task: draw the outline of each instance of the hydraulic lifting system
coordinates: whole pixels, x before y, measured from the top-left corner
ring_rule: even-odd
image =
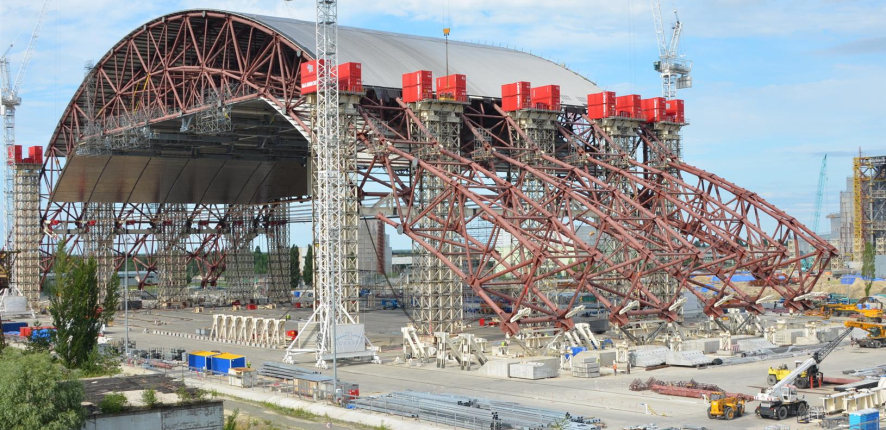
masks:
[[[868,334],[867,338],[858,339],[854,342],[862,347],[871,348],[878,348],[886,346],[886,324],[860,321],[845,321],[844,326],[851,328],[858,328],[867,332]]]
[[[848,328],[835,339],[814,353],[812,357],[799,365],[788,375],[771,387],[764,390],[755,396],[756,400],[760,401],[760,405],[756,409],[756,415],[765,418],[771,418],[781,420],[791,416],[805,415],[808,410],[808,403],[797,396],[797,387],[794,382],[801,379],[801,375],[805,374],[806,383],[812,384],[824,378],[818,367],[821,363],[851,332],[853,328]]]

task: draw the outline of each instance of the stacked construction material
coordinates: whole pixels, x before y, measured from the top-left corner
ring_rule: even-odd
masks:
[[[509,373],[511,378],[525,379],[534,380],[558,377],[558,372],[542,363],[532,362],[528,362],[526,363],[515,363],[510,365]]]
[[[879,430],[879,419],[880,415],[879,410],[871,408],[857,411],[849,413],[849,429],[868,430]]]
[[[355,62],[348,62],[338,66],[337,75],[340,91],[349,92],[363,92],[362,79],[362,67],[361,63]]]
[[[624,96],[616,97],[616,115],[636,119],[643,119],[642,112],[641,99],[639,95],[626,95]]]
[[[655,97],[641,100],[641,105],[643,116],[647,122],[659,122],[665,120],[666,110],[666,99],[662,97]]]
[[[431,71],[421,70],[415,72],[407,73],[402,75],[402,83],[403,89],[402,98],[405,103],[410,103],[433,98],[433,75]]]
[[[466,76],[462,74],[453,74],[442,77],[436,79],[437,91],[437,98],[440,100],[467,102],[466,85]]]
[[[531,107],[530,87],[530,83],[521,81],[509,84],[502,85],[502,110],[509,112],[516,111]]]
[[[666,101],[666,114],[671,121],[682,124],[686,122],[685,117],[685,105],[683,100],[675,99]]]
[[[581,358],[575,357],[572,359],[571,368],[573,377],[586,378],[595,378],[600,376],[600,364],[596,357],[586,357]]]
[[[575,417],[567,413],[548,409],[528,407],[517,403],[503,402],[486,399],[447,394],[439,394],[408,391],[356,399],[352,402],[355,408],[420,419],[441,426],[449,426],[480,430],[504,428],[548,428],[555,426],[566,429],[578,429],[595,430],[600,428],[595,425],[601,421],[596,418]]]
[[[548,85],[544,86],[531,88],[530,94],[532,107],[540,109],[556,111],[560,110],[560,106],[561,98],[559,85]]]
[[[615,92],[607,91],[602,91],[604,92],[589,94],[587,98],[588,102],[588,115],[590,119],[599,119],[611,117],[616,115],[616,111]]]
[[[262,366],[259,370],[259,374],[263,376],[281,379],[291,380],[296,379],[303,375],[310,375],[319,374],[319,372],[310,369],[273,362],[263,362]]]

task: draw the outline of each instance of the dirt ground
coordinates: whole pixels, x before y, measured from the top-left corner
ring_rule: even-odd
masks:
[[[855,279],[854,283],[850,285],[842,284],[839,278],[822,275],[815,287],[812,291],[821,292],[845,294],[854,299],[865,297],[865,288],[867,283],[860,278]],[[886,281],[874,281],[869,294],[886,294]],[[742,290],[751,293],[757,292],[758,287],[749,286],[747,282],[735,282],[734,284]],[[707,284],[711,284],[710,277],[696,277],[693,279]],[[722,282],[714,282],[713,285],[718,287],[722,286]],[[770,293],[775,293],[772,289]]]

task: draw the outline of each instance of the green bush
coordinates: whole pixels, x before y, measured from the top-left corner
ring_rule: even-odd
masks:
[[[83,383],[75,379],[74,375],[60,364],[53,361],[49,354],[43,353],[26,354],[15,348],[6,348],[0,355],[0,429],[7,430],[61,430],[82,428],[87,413],[81,405],[84,395]]]
[[[141,398],[142,402],[144,403],[146,407],[150,409],[156,406],[159,402],[156,395],[156,391],[153,389],[148,389],[143,391]]]
[[[104,396],[98,405],[100,410],[104,413],[114,413],[122,411],[126,405],[127,401],[126,397],[121,393],[112,393]]]

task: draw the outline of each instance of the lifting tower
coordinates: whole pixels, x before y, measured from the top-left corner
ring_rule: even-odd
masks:
[[[426,239],[441,255],[434,255],[413,241],[413,252],[416,257],[415,277],[417,284],[412,287],[416,293],[417,303],[413,310],[417,331],[424,335],[431,335],[437,332],[458,333],[462,331],[463,307],[463,283],[440,258],[446,258],[459,267],[464,263],[460,257],[454,257],[453,246],[446,242],[462,240],[452,231],[447,231],[445,223],[462,221],[463,215],[458,210],[458,205],[449,199],[440,197],[447,188],[443,180],[429,173],[422,173],[415,191],[415,196],[418,207],[433,207],[431,216],[423,216],[417,221],[421,229],[440,229],[443,240]],[[461,141],[460,137],[462,125],[461,115],[464,111],[465,103],[453,100],[424,99],[410,104],[411,109],[439,145],[429,145],[420,149],[419,158],[427,160],[440,160],[442,156],[436,148],[442,148],[460,154]],[[411,133],[418,136],[423,134],[417,124],[413,123]],[[443,166],[451,172],[458,166]]]

